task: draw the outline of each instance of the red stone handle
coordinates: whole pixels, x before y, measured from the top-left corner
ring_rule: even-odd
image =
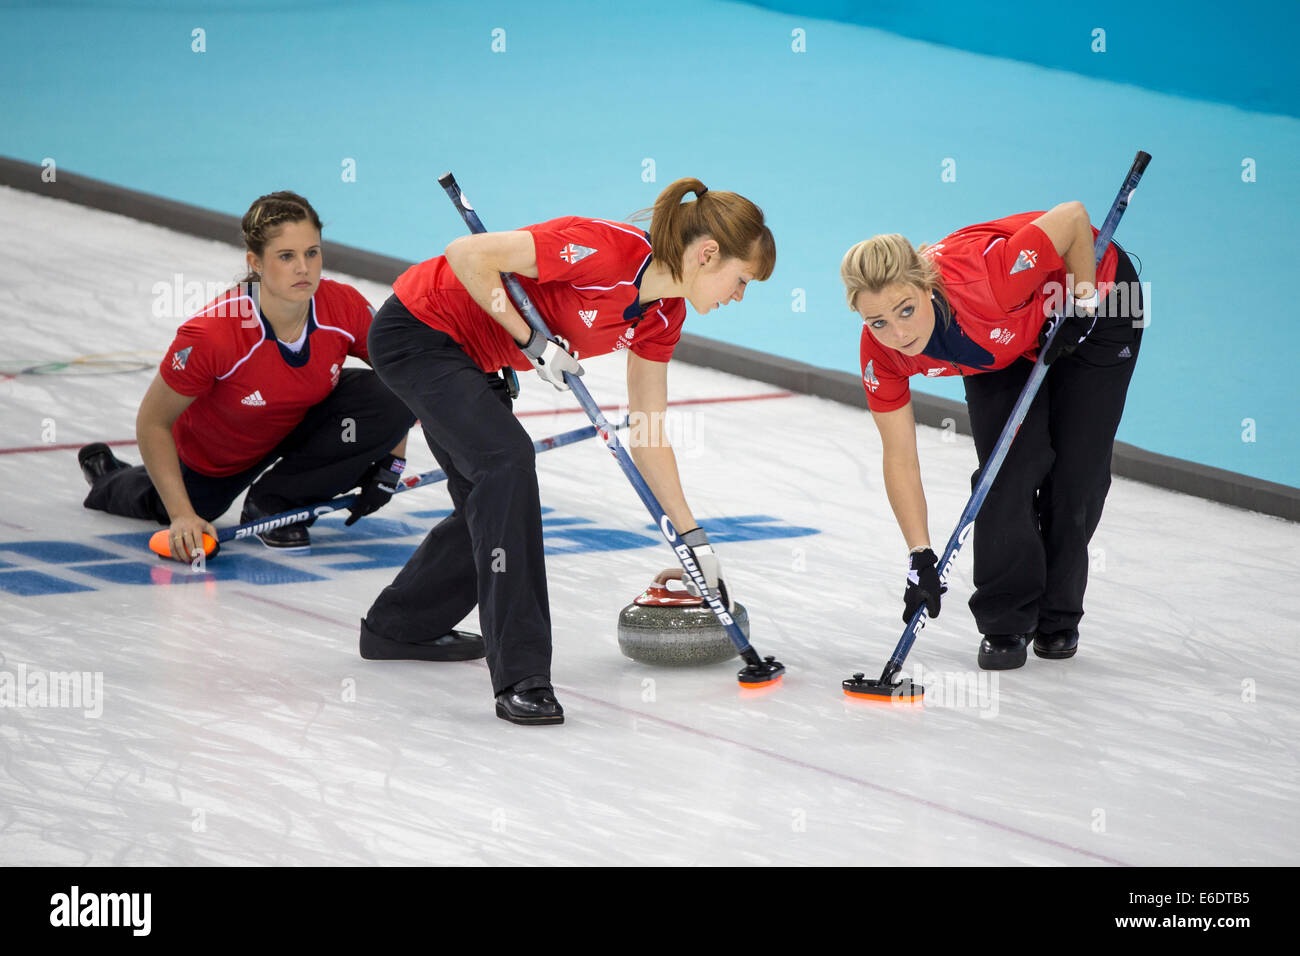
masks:
[[[684,571],[679,567],[677,568],[667,568],[659,572],[654,579],[654,584],[661,586],[665,585],[667,581],[675,579],[681,581],[684,577]]]

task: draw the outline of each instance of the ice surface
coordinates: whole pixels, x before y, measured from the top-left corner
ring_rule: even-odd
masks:
[[[619,470],[595,440],[539,456],[555,639],[554,679],[568,718],[563,728],[520,728],[496,719],[483,663],[366,663],[357,656],[357,619],[449,501],[442,486],[414,491],[349,530],[334,516],[317,523],[311,557],[278,557],[255,543],[230,544],[202,576],[157,561],[145,548],[150,526],[84,510],[75,447],[88,441],[132,439],[135,409],[152,372],[11,374],[25,367],[107,352],[156,363],[183,315],[153,315],[156,282],[233,280],[243,261],[237,248],[0,188],[0,370],[0,482],[0,755],[0,863],[117,864],[858,864],[1297,864],[1299,538],[1296,525],[1117,479],[1098,535],[1079,656],[992,676],[974,668],[978,636],[967,610],[970,553],[963,555],[941,616],[922,633],[906,667],[929,687],[925,709],[892,708],[845,699],[838,684],[855,669],[878,673],[899,635],[904,548],[882,491],[876,433],[865,414],[815,398],[793,397],[681,407],[679,460],[690,504],[712,534],[735,594],[750,610],[755,648],[789,667],[781,688],[747,695],[735,683],[736,662],[698,669],[656,669],[619,656],[616,615],[671,558]],[[967,495],[975,456],[969,439],[921,428],[919,438],[934,539],[944,540]],[[526,375],[519,409],[536,437],[581,425],[573,401]],[[673,399],[767,394],[772,387],[699,368],[672,366]],[[56,671],[99,675],[103,692],[54,708],[19,693]],[[583,359],[591,392],[607,404],[623,399],[623,361]],[[416,436],[411,463],[422,472],[436,464]],[[356,282],[376,306],[388,290]]]

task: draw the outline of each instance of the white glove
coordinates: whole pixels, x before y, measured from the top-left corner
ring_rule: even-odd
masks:
[[[709,542],[707,535],[702,529],[698,527],[681,535],[682,541],[691,549],[698,567],[709,589],[717,594],[729,612],[735,609],[720,572],[720,563]]]
[[[1072,290],[1067,290],[1066,299],[1066,314],[1078,316],[1095,316],[1100,304],[1099,291],[1095,288],[1089,296],[1082,298],[1076,298]]]
[[[564,382],[563,374],[567,372],[576,376],[581,376],[584,370],[574,357],[557,341],[544,337],[534,330],[529,339],[521,348],[541,377],[558,390],[569,390],[569,386]]]

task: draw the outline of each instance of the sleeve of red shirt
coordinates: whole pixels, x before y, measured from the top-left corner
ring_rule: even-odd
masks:
[[[862,380],[870,411],[887,412],[901,408],[910,402],[910,385],[907,376],[899,373],[877,342],[869,329],[864,326],[860,346],[860,359],[862,370]]]
[[[1006,240],[991,248],[984,258],[987,266],[989,286],[1000,307],[1009,312],[1013,311],[1046,285],[1053,275],[1064,268],[1064,262],[1043,230],[1031,222],[1021,227]]]
[[[565,281],[578,286],[610,286],[633,279],[639,266],[638,257],[649,256],[651,248],[642,231],[633,226],[576,217],[564,217],[525,228],[533,235],[539,282]]]
[[[370,326],[375,313],[363,295],[355,288],[344,283],[334,283],[342,293],[340,297],[341,308],[338,320],[353,336],[353,340],[348,349],[348,354],[369,362],[367,339]]]
[[[629,348],[640,357],[652,361],[665,362],[669,361],[680,338],[685,318],[685,303],[683,299],[670,299],[646,312],[638,323],[636,335]]]
[[[224,373],[235,362],[229,355],[226,337],[217,333],[207,321],[191,320],[182,325],[159,366],[159,373],[164,382],[179,394],[191,397],[201,396],[215,384],[217,376]],[[239,321],[236,319],[220,319],[216,321]]]

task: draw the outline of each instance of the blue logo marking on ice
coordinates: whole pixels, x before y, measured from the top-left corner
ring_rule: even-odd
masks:
[[[428,531],[430,524],[372,516],[345,531],[341,516],[330,515],[313,525],[311,556],[280,556],[256,543],[231,543],[199,573],[186,565],[157,559],[147,550],[148,531],[98,535],[94,546],[68,540],[0,541],[0,592],[25,597],[93,591],[124,585],[180,586],[216,581],[236,581],[257,586],[328,580],[352,571],[397,568],[403,565]],[[556,514],[553,509],[543,508],[543,530],[546,555],[574,555],[662,547],[665,541],[654,523],[645,526],[651,533],[602,526],[588,517]],[[745,515],[710,519],[705,526],[713,543],[800,537],[820,533],[820,529],[787,524],[769,515]],[[408,513],[403,519],[442,519],[450,513],[447,509]]]

